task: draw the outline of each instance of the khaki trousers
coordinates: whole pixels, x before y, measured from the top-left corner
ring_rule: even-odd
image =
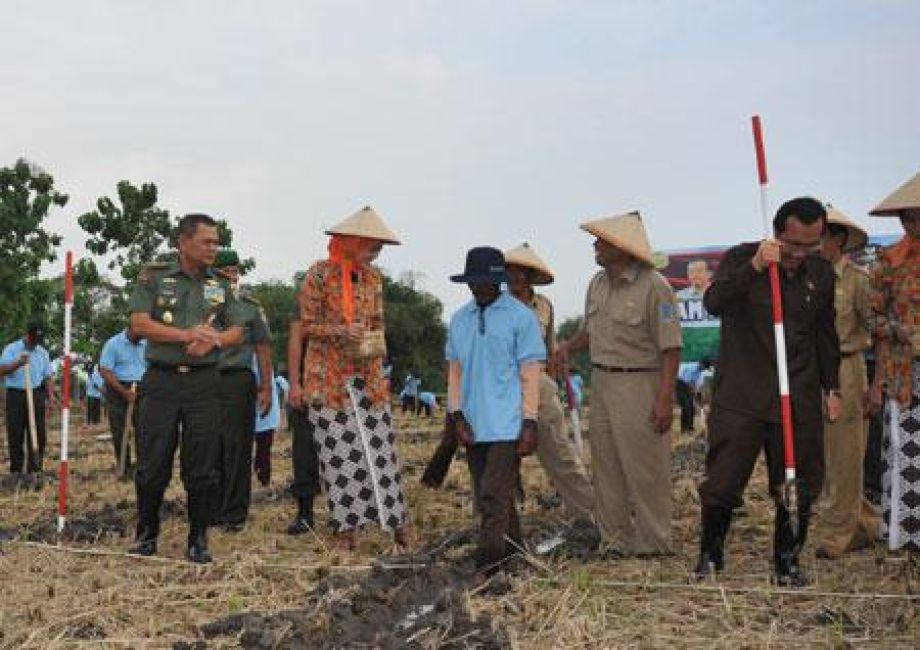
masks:
[[[824,501],[818,521],[816,537],[818,547],[833,557],[866,546],[869,542],[878,538],[880,519],[874,508],[863,496],[863,466],[869,423],[864,419],[863,396],[867,386],[865,359],[860,353],[842,358],[839,371],[843,409],[838,422],[825,424],[825,478]]]
[[[559,398],[555,381],[545,373],[541,376],[537,425],[538,435],[537,457],[559,494],[569,515],[580,519],[593,520],[595,507],[594,491],[584,465],[577,455],[568,438],[563,407]]]
[[[592,372],[590,422],[591,466],[595,489],[597,519],[603,536],[626,553],[637,554],[670,553],[671,493],[670,464],[671,433],[658,434],[649,419],[659,390],[660,372],[615,373],[596,369]]]

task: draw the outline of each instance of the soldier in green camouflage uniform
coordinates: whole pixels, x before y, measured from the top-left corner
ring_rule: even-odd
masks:
[[[159,508],[171,477],[175,449],[180,446],[181,477],[187,493],[189,528],[187,559],[199,563],[210,562],[206,531],[216,500],[218,485],[217,461],[220,415],[218,363],[222,349],[238,345],[243,341],[243,321],[226,281],[216,275],[211,268],[218,246],[217,223],[207,215],[191,214],[181,218],[178,228],[179,264],[146,268],[140,275],[130,300],[131,329],[148,342],[146,356],[149,366],[139,387],[138,465],[135,478],[139,513],[136,543],[131,552],[143,555],[155,555],[159,525]]]
[[[260,377],[273,377],[270,346],[271,336],[263,310],[257,300],[239,292],[237,287],[240,273],[239,257],[234,250],[220,250],[213,265],[230,283],[242,316],[245,320],[244,344],[223,351],[218,366],[220,375],[219,388],[222,419],[218,465],[220,477],[220,512],[217,522],[231,532],[241,530],[247,517],[251,493],[252,446],[255,424],[257,388],[252,370],[254,354],[259,361]],[[272,383],[270,379],[258,386],[258,410],[263,413],[271,407]]]

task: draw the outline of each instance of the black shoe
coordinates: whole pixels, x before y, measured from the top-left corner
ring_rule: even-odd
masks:
[[[212,557],[208,549],[205,529],[194,527],[189,534],[187,554],[187,558],[191,563],[204,564],[212,562]]]
[[[773,581],[777,586],[799,588],[808,585],[810,581],[807,575],[799,565],[799,555],[807,537],[810,515],[810,511],[807,503],[800,503],[797,534],[793,535],[790,515],[787,509],[781,505],[777,507],[775,522],[774,539],[774,572]]]
[[[130,548],[128,552],[135,555],[148,556],[156,555],[157,549],[157,540],[159,529],[159,512],[163,494],[155,491],[137,489],[137,497],[139,521],[138,520],[135,545]]]
[[[697,580],[703,580],[714,576],[724,569],[724,541],[730,526],[732,512],[731,509],[711,506],[704,506],[701,512],[702,528],[700,546],[700,555],[692,576]]]
[[[146,556],[147,557],[155,555],[157,551],[157,543],[155,538],[151,539],[138,539],[135,544],[128,551],[129,554],[134,555]]]
[[[298,514],[288,527],[286,532],[290,535],[300,535],[312,531],[314,526],[313,507],[313,497],[298,497]]]

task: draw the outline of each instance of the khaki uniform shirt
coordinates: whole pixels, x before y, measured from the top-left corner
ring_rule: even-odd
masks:
[[[655,369],[661,367],[661,351],[681,347],[681,330],[675,294],[660,272],[634,262],[612,283],[603,269],[592,278],[587,291],[584,324],[589,336],[589,353],[592,364],[614,367]]]
[[[246,368],[251,368],[254,346],[271,342],[270,329],[264,312],[259,302],[250,296],[240,296],[237,302],[241,318],[245,319],[245,331],[244,340],[241,345],[223,350],[218,364],[221,369]]]
[[[237,303],[233,298],[228,283],[211,269],[207,269],[200,277],[193,277],[186,274],[178,264],[147,267],[141,272],[130,299],[129,308],[130,313],[147,313],[156,321],[182,329],[191,329],[208,321],[213,316],[211,323],[214,328],[220,330],[245,323]],[[187,355],[183,344],[158,342],[150,340],[147,345],[146,358],[149,363],[168,365],[212,365],[218,362],[221,350],[215,349],[203,357],[191,357]]]
[[[836,279],[834,305],[836,314],[835,326],[840,342],[841,353],[845,355],[866,351],[870,348],[871,340],[868,328],[868,324],[871,313],[869,303],[870,278],[867,272],[854,264],[845,257],[833,266]]]

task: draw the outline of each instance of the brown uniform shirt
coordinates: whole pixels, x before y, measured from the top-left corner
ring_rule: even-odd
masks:
[[[846,258],[842,258],[834,267],[836,281],[834,303],[836,315],[835,324],[840,343],[841,354],[848,355],[864,352],[870,348],[871,340],[868,328],[871,315],[869,302],[870,278],[867,272],[854,264]]]
[[[593,277],[587,290],[584,324],[589,336],[589,353],[592,364],[613,367],[640,368],[659,368],[661,364],[661,351],[681,347],[681,331],[675,295],[671,287],[660,273],[643,265],[636,263],[629,266],[614,282],[610,281],[606,271],[602,270]]]
[[[747,243],[733,247],[726,252],[704,297],[704,305],[708,312],[721,318],[719,360],[714,382],[713,405],[774,423],[780,422],[780,402],[777,376],[770,282],[768,272],[756,273],[750,264],[759,244]],[[834,321],[834,271],[830,262],[817,256],[809,256],[791,276],[780,270],[787,363],[794,418],[798,421],[822,422],[822,389],[839,389],[838,373],[840,349]]]

